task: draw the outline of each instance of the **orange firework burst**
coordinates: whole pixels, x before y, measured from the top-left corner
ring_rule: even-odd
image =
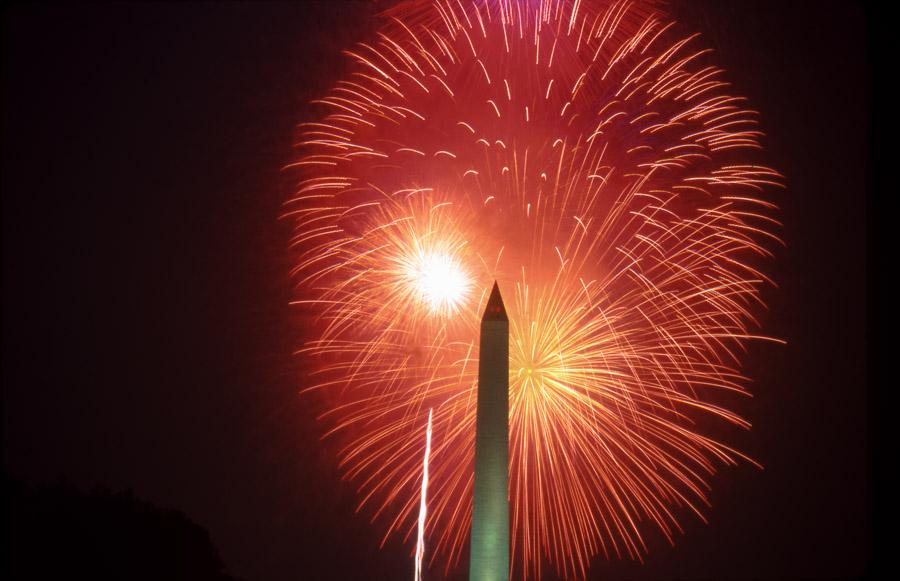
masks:
[[[471,517],[478,326],[490,284],[497,278],[510,300],[510,486],[513,571],[521,576],[539,574],[541,559],[551,560],[565,577],[584,576],[594,555],[642,557],[644,522],[671,539],[684,506],[701,516],[709,474],[745,456],[700,432],[696,421],[704,415],[749,428],[737,414],[711,403],[717,391],[746,392],[737,354],[753,335],[761,288],[769,279],[755,266],[777,240],[773,204],[760,197],[766,187],[780,185],[780,174],[753,161],[759,153],[757,115],[728,91],[720,70],[651,3],[562,0],[441,0],[406,3],[389,12],[377,37],[347,52],[356,68],[322,100],[323,118],[302,125],[297,191],[286,203],[285,215],[294,220],[298,302],[317,315],[316,338],[301,350],[315,365],[314,388],[328,393],[330,433],[342,437],[341,467],[387,524],[385,534],[414,535],[426,412],[434,408],[426,532],[433,561],[441,555],[448,570],[464,555]]]

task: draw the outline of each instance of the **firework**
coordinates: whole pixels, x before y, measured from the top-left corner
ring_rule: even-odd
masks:
[[[428,470],[431,446],[432,424],[433,410],[429,410],[429,414],[426,435],[426,446],[423,461],[422,475],[421,494],[418,523],[418,529],[415,564],[415,573],[414,577],[415,581],[421,581],[422,577],[422,566],[425,550],[424,533],[427,508]]]
[[[285,216],[293,220],[298,303],[316,316],[315,338],[299,351],[315,365],[310,386],[330,402],[322,417],[327,433],[342,441],[341,466],[386,532],[407,539],[415,532],[422,410],[432,408],[435,434],[426,529],[432,557],[449,570],[464,555],[471,516],[478,323],[493,279],[510,295],[510,506],[513,573],[536,576],[546,558],[566,577],[585,575],[593,556],[642,558],[648,527],[671,540],[685,511],[702,516],[709,479],[719,464],[732,464],[745,456],[703,433],[697,421],[710,417],[747,429],[750,423],[715,402],[720,391],[747,394],[739,356],[747,341],[768,338],[753,332],[766,278],[760,267],[778,241],[774,206],[763,194],[781,183],[781,175],[757,161],[761,150],[757,114],[734,95],[694,36],[684,36],[652,2],[443,0],[405,3],[388,12],[376,37],[346,52],[356,67],[320,102],[324,116],[300,127],[296,193],[285,202]]]

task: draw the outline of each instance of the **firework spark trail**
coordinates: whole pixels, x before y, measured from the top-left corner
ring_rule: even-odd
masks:
[[[431,446],[433,409],[429,409],[429,414],[426,435],[426,447],[423,459],[422,474],[422,480],[419,513],[415,566],[415,581],[421,581],[422,577],[422,565],[425,549],[424,532],[427,513],[427,503],[428,471]]]
[[[751,459],[704,433],[711,418],[746,429],[750,424],[720,403],[724,394],[748,394],[739,359],[749,340],[773,340],[755,331],[763,284],[773,284],[762,269],[778,240],[774,204],[763,196],[783,178],[756,160],[761,155],[758,115],[733,95],[695,36],[683,36],[653,2],[465,0],[412,1],[390,10],[377,36],[346,52],[356,67],[322,99],[323,117],[300,126],[300,158],[288,167],[299,178],[296,192],[285,203],[285,216],[293,220],[298,304],[316,316],[315,337],[299,351],[315,364],[313,389],[325,397],[327,434],[341,443],[341,467],[386,529],[409,539],[416,529],[416,476],[420,457],[418,413],[431,407],[438,441],[430,468],[431,503],[426,520],[433,564],[440,556],[447,571],[464,555],[471,516],[478,320],[494,278],[510,296],[510,478],[512,566],[518,576],[538,575],[545,558],[565,577],[584,576],[594,556],[643,558],[647,524],[672,541],[685,511],[703,517],[709,478],[720,465]]]

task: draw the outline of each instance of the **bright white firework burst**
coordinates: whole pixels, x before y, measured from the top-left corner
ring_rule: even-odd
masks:
[[[406,278],[409,285],[417,289],[420,300],[430,308],[433,313],[446,316],[455,314],[470,290],[470,283],[466,274],[459,263],[452,255],[434,252],[429,252],[403,258],[406,262]]]

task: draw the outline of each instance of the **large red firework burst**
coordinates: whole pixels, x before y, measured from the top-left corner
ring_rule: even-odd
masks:
[[[316,338],[300,350],[315,366],[310,388],[328,393],[324,421],[342,441],[341,466],[386,523],[385,533],[411,536],[415,528],[426,416],[434,408],[427,533],[432,558],[452,567],[465,552],[471,516],[478,323],[491,282],[498,280],[510,304],[510,502],[513,573],[522,576],[538,573],[542,559],[551,560],[565,577],[584,575],[594,555],[642,557],[644,525],[659,529],[670,541],[684,507],[702,517],[707,481],[718,463],[733,464],[742,454],[700,432],[697,421],[704,415],[749,428],[737,414],[712,403],[718,391],[747,393],[737,354],[753,335],[765,275],[757,267],[777,238],[773,204],[760,197],[767,186],[779,185],[780,174],[754,162],[760,151],[757,115],[734,96],[693,36],[683,37],[654,3],[574,0],[440,0],[405,3],[388,12],[377,36],[347,52],[355,68],[322,100],[322,119],[301,125],[296,192],[284,206],[295,227],[297,302],[317,315]]]

